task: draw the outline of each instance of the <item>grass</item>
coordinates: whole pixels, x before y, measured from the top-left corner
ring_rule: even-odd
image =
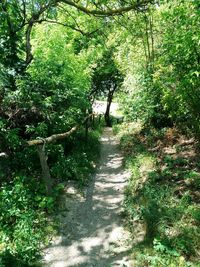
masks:
[[[199,198],[200,180],[200,174],[198,160],[198,155],[193,142],[189,142],[174,129],[163,129],[159,131],[142,129],[141,125],[126,124],[121,126],[121,131],[119,126],[117,130],[121,138],[121,147],[125,157],[124,165],[130,170],[132,174],[125,192],[125,196],[124,207],[127,220],[127,225],[133,234],[133,252],[132,256],[135,262],[135,266],[169,266],[173,267],[200,266],[200,202]],[[142,238],[137,242],[138,228],[139,223],[143,230]]]

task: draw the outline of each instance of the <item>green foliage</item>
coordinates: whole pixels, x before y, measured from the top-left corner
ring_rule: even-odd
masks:
[[[150,152],[152,147],[156,146],[156,142],[160,142],[166,139],[165,133],[152,132],[144,135],[143,130],[140,134],[132,132],[132,135],[128,134],[128,130],[124,132],[124,126],[122,126],[122,133],[121,146],[126,156],[125,163],[131,172],[131,178],[126,189],[125,196],[124,207],[127,218],[127,223],[129,228],[137,240],[137,225],[141,223],[143,231],[143,240],[135,245],[133,249],[133,256],[139,266],[161,266],[197,266],[200,235],[199,228],[199,211],[200,207],[196,195],[199,190],[200,175],[197,162],[191,157],[185,157],[181,156],[173,157],[160,148],[159,152]],[[176,149],[180,152],[183,148],[177,144]],[[192,171],[195,167],[196,171]],[[149,137],[151,141],[148,141]]]
[[[145,14],[130,15],[120,20],[121,24],[124,26],[124,30],[112,36],[116,42],[121,40],[121,44],[118,46],[116,56],[119,65],[125,76],[124,85],[124,90],[119,97],[125,115],[128,120],[141,120],[145,123],[160,128],[176,124],[185,131],[188,130],[199,139],[199,136],[199,58],[199,7],[196,1],[163,1],[155,9],[152,5]]]
[[[85,185],[89,180],[91,173],[94,169],[98,154],[99,144],[98,146],[99,131],[89,132],[88,140],[91,142],[85,143],[85,137],[82,131],[70,140],[72,152],[68,150],[69,156],[66,155],[62,145],[54,145],[48,147],[48,151],[50,155],[49,161],[51,169],[51,174],[57,183],[52,196],[46,196],[45,187],[37,177],[16,176],[11,182],[3,182],[0,195],[0,210],[1,218],[0,229],[1,227],[0,253],[2,257],[2,266],[28,266],[32,264],[40,258],[40,252],[41,244],[47,243],[52,231],[53,224],[49,220],[47,215],[53,211],[56,206],[59,194],[62,193],[63,185],[58,183],[71,179],[77,181],[80,186]],[[79,143],[77,143],[76,139],[79,139]]]
[[[103,95],[108,94],[108,104],[112,101],[114,89],[121,87],[122,77],[124,77],[122,89],[118,95],[126,120],[138,122],[135,126],[122,134],[122,148],[127,156],[126,164],[132,171],[132,177],[128,186],[125,205],[130,222],[134,217],[146,224],[147,230],[146,240],[151,244],[150,250],[140,255],[141,266],[191,266],[185,258],[195,254],[199,232],[197,228],[200,216],[199,207],[194,194],[200,187],[199,165],[191,166],[190,161],[182,157],[175,158],[169,155],[159,157],[148,150],[151,145],[166,136],[166,127],[175,125],[200,139],[200,108],[199,89],[200,61],[199,2],[195,0],[161,1],[157,4],[141,5],[138,0],[137,12],[130,12],[114,18],[102,18],[84,15],[69,4],[65,3],[58,9],[59,2],[39,0],[29,1],[6,0],[0,2],[0,170],[0,181],[2,188],[0,195],[1,225],[1,241],[0,248],[3,259],[0,264],[7,266],[25,266],[32,263],[38,256],[38,252],[44,236],[47,213],[53,210],[59,189],[50,197],[45,196],[41,176],[41,171],[36,149],[27,147],[26,140],[46,137],[53,134],[65,132],[81,122],[91,108],[92,94]],[[87,143],[82,129],[67,140],[54,144],[45,145],[51,174],[56,184],[73,178],[81,185],[85,185],[94,167],[98,148],[98,132],[89,131]],[[123,1],[105,1],[89,2],[86,8],[101,10],[127,6]],[[140,134],[141,125],[145,125],[145,129]],[[152,125],[160,131],[152,130]],[[180,184],[185,188],[180,191]],[[74,0],[75,5],[80,3]],[[137,127],[137,133],[133,134]]]
[[[0,198],[0,251],[3,266],[25,266],[37,260],[40,255],[41,240],[43,240],[44,243],[48,241],[48,237],[50,226],[50,222],[48,222],[49,226],[47,230],[47,221],[46,212],[49,212],[53,210],[55,204],[56,190],[54,197],[46,197],[44,188],[41,186],[40,182],[33,178],[22,176],[18,176],[11,182],[3,183],[1,187]]]
[[[113,53],[113,50],[115,50],[111,47],[104,51],[104,53],[93,71],[93,85],[96,95],[103,95],[108,93],[106,92],[114,89],[112,88],[118,87],[122,81],[122,75],[117,67],[117,66],[113,58],[114,51]]]
[[[162,46],[159,47],[159,54],[162,54],[158,61],[158,68],[155,74],[155,80],[163,90],[163,99],[162,101],[165,108],[173,119],[178,123],[184,124],[190,128],[198,136],[199,128],[198,130],[199,118],[199,99],[198,95],[199,83],[198,75],[199,71],[199,29],[198,25],[199,17],[199,11],[195,1],[184,1],[183,5],[179,3],[174,4],[172,9],[172,3],[167,4],[162,8],[160,21],[161,23],[160,27],[165,28],[165,29],[162,35]],[[162,51],[167,51],[167,53],[162,53]]]
[[[51,156],[50,160],[54,159],[54,163],[51,169],[52,175],[60,181],[73,180],[77,181],[80,186],[86,185],[90,178],[93,171],[94,171],[95,165],[99,155],[99,131],[97,130],[89,133],[88,138],[89,142],[85,142],[85,133],[83,132],[77,133],[75,139],[69,140],[70,144],[68,143],[65,144],[65,151],[62,146],[57,147],[57,151],[55,149],[53,154],[51,150]],[[70,150],[70,146],[74,142],[73,146]],[[75,141],[79,139],[79,142]],[[66,152],[68,156],[66,158]],[[55,160],[56,157],[56,162]]]
[[[91,90],[92,66],[101,53],[102,47],[94,51],[94,47],[89,47],[95,42],[90,42],[89,38],[85,36],[86,45],[81,45],[77,48],[77,39],[81,39],[80,34],[69,28],[58,25],[46,23],[39,24],[35,23],[30,37],[31,51],[34,55],[34,59],[28,67],[25,63],[26,49],[25,42],[26,26],[33,15],[37,20],[37,12],[46,5],[46,1],[33,1],[29,3],[25,0],[24,13],[22,2],[12,0],[0,2],[0,31],[1,35],[0,44],[0,53],[1,57],[0,70],[0,151],[4,153],[0,158],[0,183],[1,187],[0,198],[0,229],[0,266],[31,266],[41,257],[41,246],[46,245],[53,230],[54,223],[49,219],[49,215],[57,204],[59,194],[63,192],[60,182],[70,180],[76,180],[81,187],[88,182],[95,165],[98,155],[98,145],[99,131],[89,131],[87,143],[83,128],[62,142],[43,146],[48,156],[48,163],[54,184],[53,196],[47,196],[44,185],[41,179],[41,169],[36,147],[28,147],[26,141],[31,139],[42,138],[55,134],[66,132],[76,125],[82,122],[91,106],[89,95]],[[57,18],[61,21],[65,19],[61,13],[56,14],[54,7],[49,7],[40,19],[53,19]],[[68,22],[75,27],[78,27],[71,16]],[[95,29],[95,24],[91,27],[88,22],[88,31]],[[80,24],[85,21],[84,16],[80,16]]]

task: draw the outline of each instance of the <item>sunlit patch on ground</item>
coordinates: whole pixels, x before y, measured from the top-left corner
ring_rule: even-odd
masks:
[[[85,193],[85,198],[73,203],[68,207],[73,211],[64,213],[62,220],[63,224],[62,234],[45,252],[45,262],[44,266],[61,267],[70,267],[74,266],[87,267],[101,267],[118,266],[120,267],[131,266],[129,255],[132,241],[130,234],[126,231],[123,225],[123,220],[121,215],[123,199],[123,192],[130,173],[122,169],[122,162],[123,158],[119,151],[119,141],[114,137],[111,129],[106,128],[101,139],[102,144],[101,151],[101,158],[98,171],[96,175]],[[141,232],[137,240],[141,240],[142,237]]]

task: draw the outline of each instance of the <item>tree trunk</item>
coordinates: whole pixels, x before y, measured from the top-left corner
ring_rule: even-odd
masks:
[[[107,99],[107,105],[105,114],[104,119],[105,117],[105,122],[107,127],[111,127],[112,123],[111,124],[110,113],[110,109],[113,97],[113,96],[115,89],[115,88],[111,91],[109,91]]]
[[[45,154],[45,152],[43,148],[43,145],[38,145],[37,147],[38,155],[39,153],[40,162],[42,170],[42,178],[46,188],[47,194],[50,195],[52,194],[52,189],[53,181],[50,175],[49,167],[47,163],[47,158]]]
[[[145,26],[146,40],[147,45],[148,59],[149,64],[151,61],[151,52],[150,48],[149,35],[148,22],[148,18],[145,14],[144,18],[145,20]]]

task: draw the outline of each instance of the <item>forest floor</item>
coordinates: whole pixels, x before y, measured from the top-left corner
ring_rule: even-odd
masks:
[[[123,158],[119,149],[119,141],[113,134],[112,129],[105,128],[101,138],[101,157],[97,171],[89,185],[83,194],[79,194],[74,187],[67,188],[62,200],[63,209],[58,215],[60,226],[60,230],[58,235],[54,239],[49,247],[45,249],[44,266],[59,267],[70,267],[75,266],[84,267],[99,267],[132,266],[128,255],[131,254],[131,238],[129,233],[124,227],[122,212],[122,208],[124,191],[128,178],[130,174],[122,169],[122,163]]]
[[[126,221],[134,238],[138,233],[138,227],[143,227],[145,234],[144,238],[139,242],[133,244],[132,259],[134,262],[134,267],[146,266],[157,267],[163,266],[176,267],[200,267],[200,252],[199,248],[200,234],[199,226],[200,220],[200,195],[199,191],[200,185],[199,147],[197,141],[191,136],[182,134],[176,127],[159,129],[151,128],[146,128],[139,122],[126,123],[119,125],[115,125],[114,132],[120,134],[120,145],[124,158],[124,164],[131,173],[125,192],[124,210],[126,217]]]

